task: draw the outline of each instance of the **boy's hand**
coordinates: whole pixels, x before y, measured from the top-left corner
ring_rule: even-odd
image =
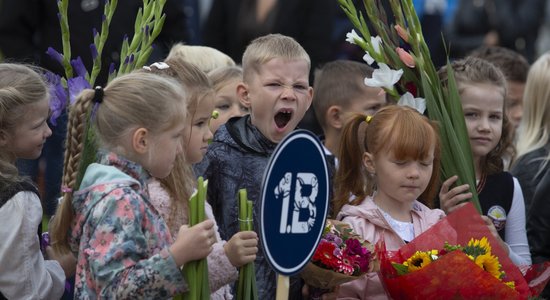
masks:
[[[188,227],[188,225],[184,225],[180,227],[176,240],[170,247],[170,251],[177,265],[180,266],[190,261],[198,260],[204,258],[209,255],[212,250],[212,246],[216,241],[213,221],[208,219],[192,227]]]
[[[471,192],[468,192],[469,188],[468,184],[461,185],[453,188],[450,191],[449,188],[458,180],[458,176],[455,175],[446,180],[442,185],[440,191],[439,196],[441,209],[447,214],[451,213],[454,210],[464,205],[464,201],[469,199],[473,196]]]
[[[224,245],[224,251],[232,265],[236,267],[240,267],[246,264],[255,260],[258,249],[258,237],[255,231],[241,231],[232,236],[230,240]]]

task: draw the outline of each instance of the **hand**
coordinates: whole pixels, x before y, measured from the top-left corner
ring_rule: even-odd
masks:
[[[468,184],[461,185],[453,188],[450,191],[449,188],[458,180],[458,176],[455,175],[446,180],[442,185],[440,191],[439,196],[441,209],[447,214],[451,213],[454,210],[464,205],[464,201],[469,199],[473,196],[471,192],[468,192],[469,188]]]
[[[493,236],[501,245],[507,254],[509,254],[509,248],[507,244],[503,241],[495,227],[494,224],[491,219],[487,216],[483,215],[482,218],[487,225],[490,231]]]
[[[51,246],[47,246],[46,249],[47,258],[57,261],[61,266],[64,271],[66,278],[70,278],[75,274],[76,270],[76,264],[77,260],[71,252],[63,253],[59,253],[54,250]]]
[[[209,255],[212,250],[212,247],[216,240],[213,221],[208,219],[192,227],[185,225],[180,227],[176,240],[170,247],[170,251],[178,267],[190,261],[198,260],[204,258]]]
[[[258,249],[258,237],[255,231],[241,231],[232,236],[230,240],[224,245],[224,251],[232,265],[236,267],[239,267],[244,265],[255,260]]]
[[[499,35],[496,31],[492,30],[486,34],[483,41],[483,45],[488,46],[497,46],[500,44],[500,40]]]

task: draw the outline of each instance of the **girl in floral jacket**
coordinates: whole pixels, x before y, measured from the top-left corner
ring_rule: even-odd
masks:
[[[53,223],[52,239],[54,248],[61,250],[71,250],[77,257],[75,288],[75,297],[79,299],[166,299],[187,290],[180,268],[184,263],[206,257],[211,251],[214,240],[213,221],[207,220],[191,228],[181,227],[174,242],[164,221],[150,202],[146,183],[151,176],[162,178],[170,174],[176,155],[182,151],[181,141],[186,118],[185,93],[177,82],[151,74],[128,74],[113,80],[104,90],[100,87],[83,91],[70,111],[63,181],[64,197]],[[83,148],[86,113],[93,104],[95,115],[92,120],[96,136],[105,150],[100,151],[97,162],[88,166],[81,182],[77,184],[77,175]]]

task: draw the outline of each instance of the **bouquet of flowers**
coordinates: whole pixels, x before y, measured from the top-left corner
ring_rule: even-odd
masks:
[[[377,243],[375,248],[380,261],[380,277],[386,289],[393,299],[525,299],[538,294],[540,285],[544,286],[548,278],[544,278],[535,285],[530,287],[519,268],[515,266],[499,243],[492,235],[487,226],[470,203],[456,210],[431,228],[397,251],[386,251],[383,239]]]
[[[332,220],[328,220],[321,239],[313,257],[301,273],[301,276],[309,286],[329,290],[343,283],[358,279],[362,275],[368,272],[376,271],[377,267],[373,254],[374,247],[369,243],[362,240],[360,236],[353,232],[349,225],[345,223]]]

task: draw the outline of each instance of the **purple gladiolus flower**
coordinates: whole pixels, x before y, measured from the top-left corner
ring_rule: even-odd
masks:
[[[129,63],[133,63],[134,59],[134,54],[131,54],[129,59]]]
[[[146,25],[145,30],[145,35],[148,36],[150,35],[150,30],[149,25]]]
[[[58,20],[61,21],[62,17],[63,16],[59,13],[57,13]]]
[[[63,57],[64,56],[51,47],[48,47],[46,54],[51,58],[56,61],[61,65],[62,65]]]
[[[108,74],[113,74],[115,71],[115,65],[112,61],[111,64],[110,63]]]
[[[96,28],[94,28],[96,27],[92,28],[93,38],[95,38],[98,34],[98,32]]]
[[[75,77],[68,80],[67,83],[69,91],[70,105],[74,104],[75,101],[77,96],[85,89],[89,89],[91,88],[90,84],[86,81],[84,77]]]
[[[126,57],[123,64],[126,65],[129,63],[129,58],[127,55]]]
[[[56,120],[62,113],[66,106],[67,94],[65,89],[61,82],[61,77],[58,75],[48,71],[45,74],[45,79],[48,84],[49,89],[50,101],[49,103],[51,112],[50,123],[55,126],[57,125]]]
[[[76,75],[84,78],[86,77],[87,71],[80,56],[73,60],[71,60],[71,65],[75,71]]]
[[[98,52],[95,44],[91,43],[93,44],[90,44],[90,48],[91,52],[92,60],[95,60],[97,58],[98,54]]]
[[[102,14],[102,22],[105,22],[106,20],[106,15],[104,14]]]

